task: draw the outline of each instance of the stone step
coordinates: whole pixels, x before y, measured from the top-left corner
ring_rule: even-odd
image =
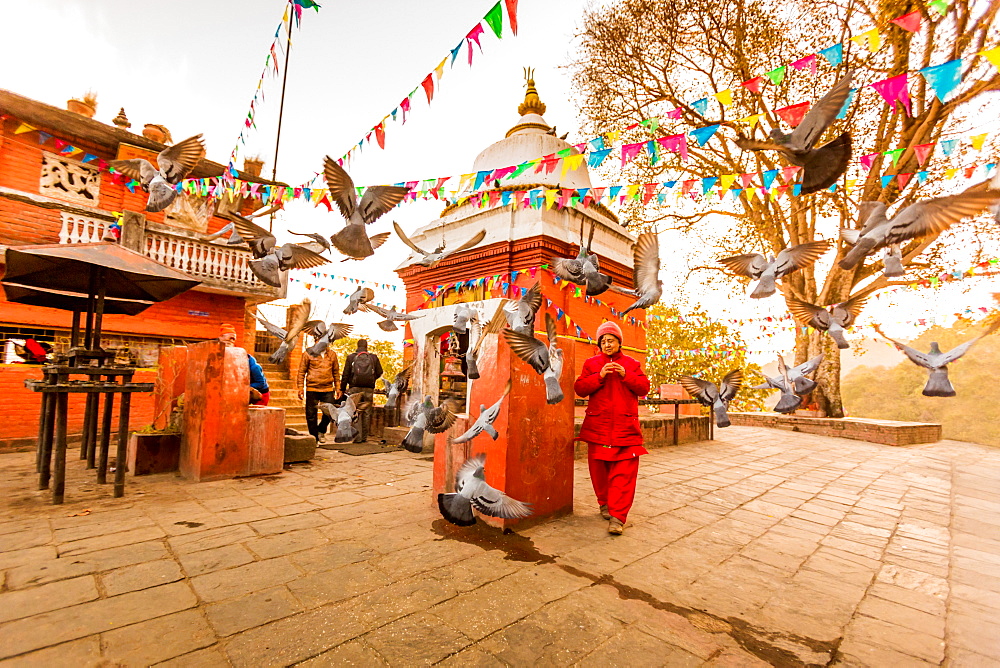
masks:
[[[266,376],[270,389],[291,390],[295,388],[295,384],[294,381],[287,379],[278,379]]]

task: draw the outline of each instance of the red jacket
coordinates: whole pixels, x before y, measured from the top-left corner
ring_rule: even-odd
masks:
[[[649,393],[651,383],[644,373],[638,361],[619,352],[611,357],[602,353],[585,360],[580,377],[575,381],[574,389],[578,395],[589,398],[586,415],[578,438],[592,444],[623,446],[642,445],[643,439],[638,417],[638,398]],[[601,378],[600,371],[611,360],[626,368],[624,378],[614,371]]]

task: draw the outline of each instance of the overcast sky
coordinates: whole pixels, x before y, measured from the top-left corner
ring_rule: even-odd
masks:
[[[142,0],[34,0],[30,3],[0,3],[2,88],[58,106],[90,89],[98,93],[97,119],[108,123],[123,106],[137,133],[146,122],[167,125],[175,140],[203,132],[211,159],[225,164],[239,133],[285,4],[284,0],[173,0],[155,3]],[[305,11],[301,30],[294,30],[277,179],[297,185],[319,171],[324,153],[338,158],[411,91],[489,10],[495,0],[452,0],[340,2],[324,0],[321,12]],[[370,146],[349,168],[357,185],[406,181],[469,172],[477,152],[500,139],[517,120],[516,107],[523,98],[523,66],[535,67],[537,87],[548,108],[545,118],[574,140],[583,140],[568,66],[575,54],[575,34],[587,3],[582,0],[520,0],[518,34],[498,40],[487,30],[469,68],[464,47],[454,67],[448,68],[430,107],[419,93],[406,126],[388,124],[385,151]],[[399,284],[398,291],[378,291],[377,301],[403,306],[402,284],[391,270],[406,254],[405,246],[393,236],[372,260],[326,265],[325,272]],[[893,299],[908,320],[985,303],[982,288],[967,296],[956,287]],[[281,80],[268,76],[255,131],[241,156],[257,153],[265,158],[264,175],[271,175]],[[698,291],[695,285],[687,300],[702,303],[716,316],[780,315],[785,309],[778,298],[755,304],[741,294],[734,301],[726,291]],[[331,235],[342,222],[339,215],[298,203],[289,206],[275,230],[302,228]],[[388,231],[394,218],[409,232],[439,216],[440,203],[406,203],[378,222],[374,232]],[[685,268],[675,253],[691,240],[663,238],[668,299]],[[335,319],[345,300],[311,291],[319,315]],[[791,346],[790,332],[758,343],[762,361]],[[357,331],[389,339],[373,325],[377,318],[361,313],[352,319]],[[886,330],[898,336],[916,336],[918,327],[886,323]],[[330,281],[323,285],[350,292],[347,283]],[[750,327],[744,334],[759,337],[760,327]],[[297,290],[290,294],[295,302],[306,293]]]

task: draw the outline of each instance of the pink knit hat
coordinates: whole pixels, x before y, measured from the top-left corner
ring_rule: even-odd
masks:
[[[618,339],[620,344],[623,343],[623,335],[619,326],[615,323],[611,321],[606,321],[598,327],[596,334],[596,339],[599,344],[601,337],[605,334],[610,334],[614,336]]]

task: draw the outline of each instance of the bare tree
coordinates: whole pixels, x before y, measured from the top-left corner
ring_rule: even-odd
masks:
[[[695,230],[711,218],[729,220],[731,232],[715,242],[717,252],[742,253],[754,250],[776,253],[782,248],[820,238],[837,238],[837,227],[856,228],[857,201],[867,200],[904,205],[945,191],[945,168],[938,160],[921,167],[913,147],[939,141],[973,123],[984,92],[1000,88],[1000,74],[976,53],[1000,43],[1000,27],[995,23],[1000,2],[954,0],[942,15],[922,2],[843,0],[621,0],[586,11],[579,36],[581,48],[573,68],[584,114],[594,131],[627,128],[645,119],[659,118],[622,133],[621,140],[635,142],[720,123],[720,131],[703,147],[692,146],[686,163],[670,156],[656,164],[636,160],[625,173],[644,182],[662,181],[667,171],[680,180],[781,169],[776,152],[745,153],[731,140],[782,126],[773,110],[804,101],[816,101],[849,67],[855,70],[854,87],[859,89],[845,119],[834,124],[824,142],[847,129],[853,136],[855,163],[860,155],[879,153],[868,172],[853,163],[835,190],[789,198],[749,197],[665,206],[630,206],[624,216],[639,227],[652,227],[669,220],[682,229]],[[943,247],[935,235],[911,242],[902,250],[908,277],[894,282],[881,275],[882,261],[863,263],[853,270],[808,268],[783,279],[783,295],[823,305],[845,301],[849,296],[938,274]],[[827,361],[816,376],[821,385],[814,398],[830,416],[842,416],[839,351],[827,335],[796,330],[796,363],[823,352]],[[788,67],[777,86],[765,78],[759,95],[740,83],[837,43],[843,43],[843,62],[833,69],[818,55],[818,73]],[[942,103],[916,70],[962,57],[962,84]],[[908,71],[913,116],[886,104],[868,84]],[[901,190],[897,179],[883,189],[882,174],[910,174],[929,171],[919,188],[914,177]],[[849,38],[876,26],[882,43],[874,52]],[[919,10],[923,28],[912,34],[890,20]],[[725,107],[710,96],[729,89],[733,103]],[[690,102],[709,95],[709,108],[702,116]],[[983,221],[962,227],[966,237],[986,228]],[[762,113],[755,129],[739,120]],[[882,153],[899,148],[905,149],[894,162]],[[681,119],[667,120],[665,112],[681,108]]]

